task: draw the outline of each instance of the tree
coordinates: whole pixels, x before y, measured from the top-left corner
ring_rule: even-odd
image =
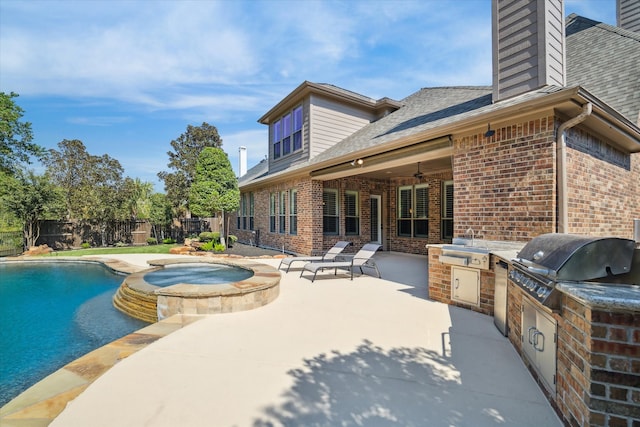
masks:
[[[81,140],[68,140],[66,139],[57,144],[60,150],[50,149],[47,156],[43,161],[47,168],[47,173],[55,183],[61,187],[63,191],[66,210],[67,219],[73,218],[77,219],[86,218],[87,214],[84,210],[87,204],[90,189],[92,184],[90,176],[91,160],[91,156],[87,151]]]
[[[236,178],[227,155],[221,148],[208,147],[203,149],[197,161],[195,177],[189,196],[189,206],[195,215],[204,217],[213,216],[218,212],[222,213],[221,241],[224,245],[225,228],[224,224],[225,212],[235,211],[239,208],[240,196]]]
[[[177,212],[180,214],[189,209],[188,205],[190,189],[195,177],[195,169],[198,158],[202,150],[206,147],[220,148],[222,145],[222,141],[215,126],[210,125],[205,122],[200,126],[196,127],[189,125],[186,132],[176,139],[171,141],[171,146],[174,151],[167,152],[169,159],[168,167],[174,171],[172,172],[163,171],[157,174],[159,178],[164,181],[165,189],[168,199]]]
[[[127,210],[125,206],[125,193],[119,190],[123,187],[123,168],[117,160],[105,154],[99,157],[92,156],[91,179],[93,184],[90,191],[91,198],[87,207],[88,219],[92,219],[97,220],[100,226],[102,246],[107,246],[106,233],[109,223],[115,220],[129,219]]]
[[[31,171],[27,172],[18,171],[12,176],[4,173],[0,173],[2,185],[0,196],[4,207],[20,219],[24,225],[23,229],[25,241],[28,247],[35,246],[40,234],[40,220],[50,218],[56,218],[63,210],[62,195],[59,188],[52,183],[47,175],[37,175]]]
[[[33,156],[39,159],[44,153],[44,149],[40,146],[32,142],[33,138],[30,122],[20,122],[24,112],[12,99],[18,97],[18,94],[11,92],[9,95],[4,92],[0,92],[0,172],[11,174],[17,173],[17,164],[21,162],[26,163],[30,163],[29,156]]]
[[[150,196],[151,202],[150,215],[149,217],[154,233],[155,238],[159,240],[164,240],[164,228],[172,223],[172,208],[165,194],[161,193],[155,193]],[[157,227],[159,226],[161,231],[160,236],[158,234]]]
[[[45,160],[45,164],[53,182],[60,186],[63,192],[67,217],[82,220],[96,220],[100,226],[102,245],[106,245],[106,232],[108,224],[113,220],[130,218],[125,202],[126,193],[121,190],[123,186],[123,168],[117,160],[107,155],[95,156],[88,153],[83,143],[78,140],[63,140],[58,145],[61,151],[51,149],[48,156]]]
[[[153,190],[153,184],[150,182],[144,182],[137,178],[133,179],[126,176],[122,190],[126,209],[130,218],[137,219],[149,219],[152,202],[151,197]]]

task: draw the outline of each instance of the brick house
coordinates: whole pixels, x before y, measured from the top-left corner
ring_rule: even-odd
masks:
[[[382,243],[383,250],[427,254],[426,244],[446,242],[472,228],[476,238],[524,242],[541,233],[560,232],[633,237],[633,218],[640,218],[640,50],[637,16],[621,21],[618,28],[571,14],[565,21],[562,0],[523,2],[500,0],[493,2],[494,81],[491,87],[425,87],[399,101],[384,98],[376,100],[329,84],[304,82],[258,120],[269,127],[269,157],[240,177],[241,205],[232,233],[242,241],[304,255],[330,247],[336,240],[352,240],[355,249],[370,241]]]

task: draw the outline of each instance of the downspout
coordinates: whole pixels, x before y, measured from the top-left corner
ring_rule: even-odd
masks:
[[[583,111],[577,116],[561,124],[557,131],[556,137],[557,165],[558,221],[557,229],[558,233],[567,233],[568,223],[567,177],[566,162],[566,140],[565,131],[584,121],[592,113],[592,104],[589,102],[583,105]]]

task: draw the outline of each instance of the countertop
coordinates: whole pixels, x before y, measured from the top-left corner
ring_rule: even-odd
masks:
[[[555,288],[574,298],[585,305],[590,308],[601,309],[609,311],[631,311],[636,312],[640,311],[640,286],[634,285],[608,284],[582,282],[580,284],[564,282],[558,282]]]

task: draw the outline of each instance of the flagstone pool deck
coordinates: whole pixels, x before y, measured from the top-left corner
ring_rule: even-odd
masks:
[[[110,344],[111,350],[86,365],[78,364],[60,375],[59,381],[75,384],[58,398],[57,418],[38,417],[57,402],[35,396],[30,413],[2,413],[2,426],[119,426],[367,426],[558,426],[562,424],[509,342],[495,328],[491,317],[428,300],[426,257],[380,252],[375,257],[384,278],[357,275],[352,282],[347,275],[319,274],[314,283],[294,269],[282,275],[279,298],[267,305],[250,311],[194,317],[178,315]],[[149,259],[167,256],[120,255],[112,257],[137,266],[145,266]],[[277,268],[279,259],[259,259]]]

